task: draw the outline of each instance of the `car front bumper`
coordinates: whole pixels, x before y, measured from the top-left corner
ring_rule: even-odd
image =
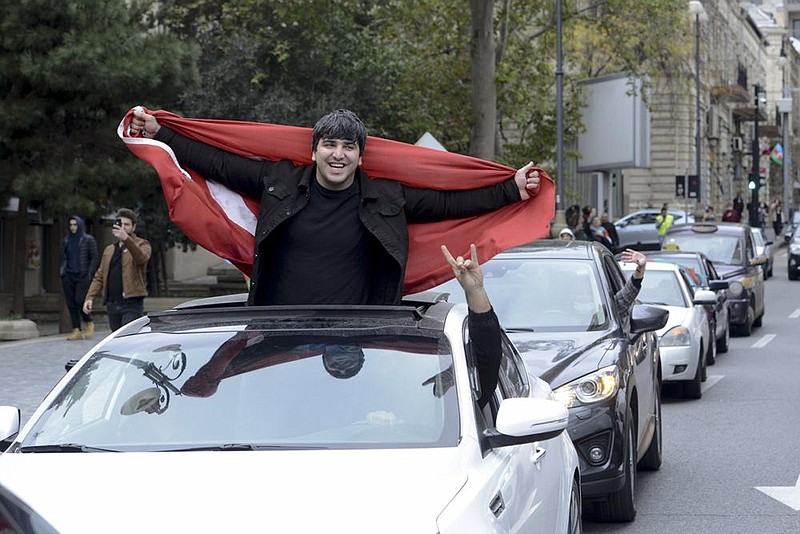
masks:
[[[624,444],[625,428],[624,413],[617,408],[617,401],[616,397],[605,402],[590,406],[581,406],[570,409],[570,418],[568,426],[568,433],[574,444],[578,454],[581,478],[581,489],[583,498],[587,500],[603,500],[611,493],[620,489],[624,483]],[[606,451],[603,460],[593,462],[589,460],[590,450],[596,446]]]
[[[692,380],[696,373],[699,361],[699,346],[689,345],[690,346],[659,347],[661,359],[662,378],[664,382],[671,381],[677,381]]]
[[[728,301],[729,319],[729,324],[736,325],[741,325],[747,323],[748,314],[748,310],[750,303],[749,293],[746,292],[742,298],[733,299],[729,297]]]

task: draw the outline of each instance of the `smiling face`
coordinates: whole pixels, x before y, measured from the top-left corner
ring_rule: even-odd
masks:
[[[323,138],[319,140],[312,155],[312,159],[316,164],[316,179],[321,186],[331,190],[343,190],[350,186],[354,180],[355,171],[362,161],[359,144],[353,140]]]

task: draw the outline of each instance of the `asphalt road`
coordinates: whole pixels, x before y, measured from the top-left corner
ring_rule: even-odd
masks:
[[[683,400],[665,387],[663,398],[664,461],[659,472],[639,472],[637,493],[638,513],[636,520],[629,524],[603,524],[584,521],[584,531],[589,533],[774,534],[800,533],[800,396],[800,282],[788,282],[786,268],[786,248],[776,253],[774,277],[766,281],[766,311],[762,327],[754,329],[752,336],[732,338],[730,352],[717,356],[717,364],[709,368],[702,399],[694,401]]]

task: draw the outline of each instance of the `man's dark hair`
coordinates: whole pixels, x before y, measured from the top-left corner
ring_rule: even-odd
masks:
[[[312,142],[312,151],[316,150],[318,143],[321,139],[342,139],[356,142],[359,146],[361,155],[363,155],[367,138],[367,129],[363,123],[356,114],[349,110],[345,109],[338,109],[327,114],[318,120],[313,129]]]
[[[137,217],[136,213],[132,210],[127,208],[119,208],[116,214],[116,218],[124,217],[130,219],[133,225],[136,225],[137,221]]]

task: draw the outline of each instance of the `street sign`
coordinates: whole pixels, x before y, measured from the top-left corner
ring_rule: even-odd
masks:
[[[685,189],[688,190],[688,198],[695,199],[700,199],[700,181],[698,175],[675,175],[675,181],[676,188],[675,191],[675,196],[679,198],[686,198],[686,193]]]

